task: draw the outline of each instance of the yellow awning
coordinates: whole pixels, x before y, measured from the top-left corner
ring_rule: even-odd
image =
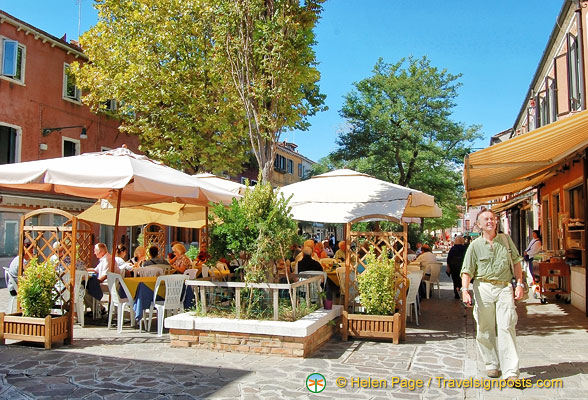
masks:
[[[555,173],[555,169],[559,163],[580,152],[588,146],[588,109],[574,115],[503,142],[465,156],[464,171],[464,183],[468,205],[477,205],[506,196],[537,185]]]

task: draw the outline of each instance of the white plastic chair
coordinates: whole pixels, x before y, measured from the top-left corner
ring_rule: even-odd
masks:
[[[120,274],[110,273],[107,273],[107,285],[108,285],[110,301],[108,317],[108,329],[110,329],[112,320],[113,306],[117,308],[117,332],[121,333],[123,324],[124,312],[127,307],[129,308],[131,327],[134,327],[135,321],[135,315],[133,307],[134,305],[134,300],[129,290]],[[122,299],[119,295],[118,290],[119,285],[123,290],[126,297]]]
[[[162,336],[165,315],[165,311],[178,312],[184,311],[181,294],[184,283],[188,276],[183,274],[181,275],[175,275],[159,276],[156,282],[154,293],[154,297],[149,310],[149,321],[147,330],[150,331],[154,307],[157,312],[158,336]],[[165,285],[165,297],[163,301],[156,300],[157,294],[160,286],[163,281]],[[142,318],[141,324],[143,324],[143,320]]]
[[[88,280],[89,275],[87,271],[75,270],[74,295],[74,308],[77,315],[77,320],[83,328],[84,326],[84,322],[85,306],[84,299],[86,291],[86,287]],[[64,281],[69,283],[69,273],[64,274]],[[65,300],[68,300],[69,296],[69,292],[65,291],[64,296]],[[82,285],[82,280],[84,282]]]
[[[16,290],[18,290],[18,287],[17,283],[9,272],[9,269],[3,266],[4,270],[5,282],[7,286],[10,281],[12,285]],[[9,300],[8,309],[9,313],[16,313],[17,300],[16,296],[13,296],[9,294]]]
[[[187,269],[184,271],[184,275],[187,275],[189,280],[193,280],[197,278],[200,275],[201,271],[200,269],[190,268],[192,269]]]
[[[164,270],[161,268],[157,266],[144,266],[146,267],[142,267],[134,269],[133,268],[133,273],[135,277],[153,277],[160,276],[164,274]]]
[[[228,267],[225,263],[221,262],[217,262],[217,263],[214,268],[209,268],[209,274],[213,279],[211,280],[216,281],[220,280],[223,281],[227,280],[230,275],[230,271]]]
[[[409,265],[411,264],[407,265],[407,272],[410,272],[421,271],[421,269],[419,265]]]
[[[327,273],[323,271],[303,271],[298,274],[300,280],[308,279],[314,276],[323,276],[322,283],[325,284],[327,280]],[[309,289],[310,293],[309,294],[312,299],[319,297],[317,292],[322,292],[323,290],[319,282],[317,285],[311,284]]]
[[[406,297],[407,301],[407,312],[411,317],[412,322],[412,310],[411,306],[415,305],[414,306],[416,322],[417,327],[419,325],[418,318],[418,291],[423,275],[423,271],[416,271],[408,273],[408,277],[409,281],[410,282]]]
[[[163,271],[163,275],[167,275],[172,273],[175,272],[169,264],[152,264],[154,265],[149,265],[149,267],[158,267],[162,269]]]
[[[439,277],[442,264],[437,262],[437,263],[429,263],[426,269],[430,266],[430,275],[429,279],[424,280],[426,288],[426,297],[428,300],[430,296],[431,286],[432,286],[437,285],[438,297],[440,297],[440,286]]]

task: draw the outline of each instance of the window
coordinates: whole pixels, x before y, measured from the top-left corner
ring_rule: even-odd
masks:
[[[0,125],[0,164],[5,164],[14,163],[18,162],[19,136],[17,129],[12,127]]]
[[[63,151],[63,157],[75,156],[80,154],[80,141],[75,139],[67,138],[63,137],[62,139],[63,147],[62,145]]]
[[[117,110],[117,102],[113,98],[102,103],[102,110],[107,111],[113,112]]]
[[[578,51],[578,41],[576,37],[570,33],[568,33],[568,70],[569,94],[570,110],[575,111],[580,110],[581,106],[580,72],[580,59]]]
[[[24,82],[24,73],[25,47],[21,45],[16,41],[7,39],[2,39],[1,58],[1,74],[5,76],[20,82]]]
[[[274,161],[274,167],[276,171],[281,172],[286,172],[286,159],[284,156],[277,154]]]
[[[299,177],[303,177],[303,167],[301,163],[298,163],[298,175]]]
[[[558,112],[557,105],[557,84],[555,79],[548,78],[548,92],[549,110],[550,122],[554,122],[557,121],[557,116]]]
[[[538,127],[543,126],[549,124],[549,107],[548,98],[546,97],[539,97],[539,114],[538,123],[539,121]]]
[[[553,246],[552,227],[549,209],[549,200],[545,198],[542,202],[542,216],[543,240],[542,240],[544,248],[547,250],[553,250]]]
[[[69,64],[64,64],[63,92],[63,98],[79,102],[81,101],[81,91],[76,85],[75,78],[71,72]]]
[[[551,227],[552,243],[553,245],[552,249],[557,250],[562,249],[562,230],[560,214],[560,198],[559,194],[553,194],[551,198],[552,204],[551,223]]]
[[[289,174],[293,174],[293,160],[288,159],[287,162],[287,171]]]
[[[584,186],[580,185],[573,188],[568,191],[569,199],[569,214],[570,218],[578,219],[584,220],[584,194],[583,187]]]

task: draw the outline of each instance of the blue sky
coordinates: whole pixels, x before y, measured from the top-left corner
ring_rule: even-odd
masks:
[[[330,110],[312,117],[309,132],[287,132],[283,138],[298,144],[301,153],[316,161],[336,148],[336,138],[345,121],[339,115],[344,96],[353,89],[353,83],[371,75],[373,67],[380,56],[389,64],[411,55],[418,58],[426,54],[433,65],[454,74],[462,73],[462,84],[452,118],[467,125],[480,124],[486,139],[477,143],[476,147],[487,147],[490,136],[512,126],[521,106],[563,2],[559,0],[496,0],[483,2],[463,0],[424,1],[404,0],[327,0],[316,32],[317,38],[316,52],[321,74],[321,91],[327,95],[326,103]],[[78,4],[76,0],[0,0],[0,9],[57,37],[66,33],[68,39],[76,39],[78,31]],[[96,23],[97,15],[91,0],[81,0],[81,33]]]

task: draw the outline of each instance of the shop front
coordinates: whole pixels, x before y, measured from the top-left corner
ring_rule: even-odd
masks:
[[[558,258],[563,257],[570,267],[571,277],[571,288],[567,288],[571,293],[571,300],[573,305],[582,311],[586,311],[586,262],[585,225],[586,205],[584,172],[585,164],[585,158],[579,156],[567,163],[563,164],[556,175],[545,181],[540,191],[542,211],[542,221],[541,225],[543,248],[546,254]]]
[[[566,289],[571,292],[571,302],[578,309],[587,312],[586,240],[587,188],[588,166],[586,162],[588,155],[588,110],[574,115],[466,156],[464,170],[464,181],[468,206],[486,205],[500,212],[508,224],[508,230],[520,251],[524,250],[533,229],[540,229],[545,261],[563,260],[570,267],[571,275]]]

